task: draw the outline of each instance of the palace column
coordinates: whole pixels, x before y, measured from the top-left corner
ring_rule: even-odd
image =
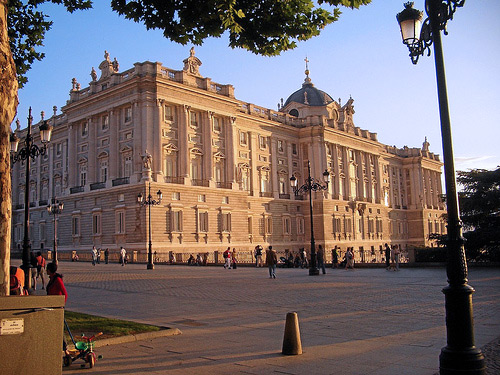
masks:
[[[157,99],[156,104],[153,115],[153,127],[152,131],[153,135],[153,148],[150,152],[153,158],[152,163],[153,172],[153,176],[154,180],[162,182],[164,181],[163,174],[162,166],[163,158],[162,135],[163,121],[162,110],[164,101],[161,99]]]
[[[119,146],[119,130],[118,132],[119,124],[119,109],[113,109],[108,113],[109,119],[109,132],[110,136],[109,155],[109,179],[111,181],[120,177],[120,167],[119,169],[120,155],[121,157]]]
[[[69,187],[73,187],[77,186],[77,182],[78,172],[77,164],[78,160],[77,155],[78,155],[76,147],[76,128],[75,123],[68,124],[68,151],[69,155],[74,155],[69,160]]]
[[[189,154],[188,137],[188,132],[189,114],[190,106],[184,105],[181,108],[180,118],[178,130],[179,148],[178,154],[179,158],[179,175],[184,178],[186,183],[190,176],[190,170],[189,172],[190,164]]]
[[[226,126],[226,121],[223,121],[222,125],[225,136],[225,153],[226,159],[225,168],[226,170],[227,182],[231,183],[232,189],[240,190],[236,182],[236,164],[237,156],[235,155],[237,148],[237,139],[234,131],[233,126]],[[231,122],[233,121],[231,118]]]
[[[214,156],[211,133],[212,134],[214,112],[210,111],[202,112],[204,116],[199,120],[201,120],[202,134],[202,144],[204,157],[203,160],[203,175],[205,179],[209,181],[209,186],[215,187],[214,175],[213,171],[214,167],[213,158],[214,160]],[[225,171],[221,172],[225,174]],[[224,177],[222,180],[225,181]]]
[[[90,116],[87,120],[88,128],[88,177],[87,184],[91,184],[97,182],[98,182],[97,171],[97,165],[96,167],[97,159],[96,134],[96,124]]]

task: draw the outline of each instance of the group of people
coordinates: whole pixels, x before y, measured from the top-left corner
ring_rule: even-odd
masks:
[[[400,251],[399,246],[395,245],[391,247],[386,243],[385,244],[385,255],[386,269],[389,270],[395,271],[399,271],[400,257]]]
[[[93,266],[97,265],[95,264],[100,264],[101,260],[101,256],[102,252],[101,248],[96,248],[94,245],[91,251],[92,261]],[[109,250],[107,247],[104,251],[104,254],[105,264],[108,264],[109,262]]]
[[[202,257],[202,255],[198,253],[196,257],[196,259],[191,253],[187,262],[188,266],[206,266],[208,262],[208,253],[204,253]],[[173,264],[173,261],[170,263]]]
[[[92,265],[94,266],[101,263],[102,254],[104,253],[104,263],[109,265],[109,255],[110,253],[107,247],[103,252],[101,248],[96,248],[94,245],[91,250],[91,255]],[[128,263],[128,256],[126,250],[121,245],[119,252],[119,263],[123,266]],[[72,261],[78,261],[79,258],[75,250],[72,256]]]
[[[231,249],[229,246],[223,253],[224,263],[224,269],[230,269],[232,268],[236,270],[238,261],[237,256],[237,252],[235,248]]]

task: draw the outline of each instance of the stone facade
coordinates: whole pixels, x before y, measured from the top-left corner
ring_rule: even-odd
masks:
[[[93,245],[115,251],[121,246],[142,253],[147,252],[148,232],[148,209],[137,202],[138,193],[147,194],[150,185],[155,199],[158,189],[164,194],[161,204],[151,207],[153,249],[158,253],[195,253],[222,250],[230,246],[243,251],[271,244],[279,251],[309,248],[310,240],[309,196],[295,196],[290,186],[290,177],[294,175],[301,186],[307,177],[307,162],[311,164],[311,177],[320,179],[326,168],[332,179],[327,191],[312,193],[315,242],[329,249],[337,245],[343,250],[348,246],[366,250],[379,250],[385,242],[405,248],[416,245],[430,245],[429,233],[445,233],[445,206],[441,198],[441,161],[430,150],[426,140],[421,148],[398,148],[378,143],[377,135],[354,125],[354,110],[352,97],[343,105],[312,85],[307,69],[304,85],[275,111],[235,99],[233,86],[218,84],[200,74],[201,63],[192,50],[182,70],[173,70],[152,62],[135,63],[132,69],[120,72],[117,60],[111,61],[108,52],[99,66],[100,78],[92,67],[90,86],[82,89],[75,79],[61,115],[54,114],[49,120],[55,126],[47,155],[36,158],[30,173],[30,229],[33,249],[52,248],[53,220],[45,208],[54,196],[64,202],[64,211],[58,218],[58,251],[89,250]],[[23,233],[25,177],[22,162],[13,166],[13,252],[22,247]],[[18,128],[16,132],[21,139],[26,132]]]

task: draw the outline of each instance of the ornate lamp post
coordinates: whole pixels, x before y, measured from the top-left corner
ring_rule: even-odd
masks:
[[[149,238],[148,251],[148,260],[147,269],[154,269],[153,256],[152,252],[151,229],[151,206],[160,204],[162,199],[162,193],[160,189],[157,193],[157,200],[154,200],[151,194],[151,184],[149,181],[149,186],[148,195],[145,200],[141,192],[138,194],[137,199],[138,203],[142,205],[142,206],[147,205],[149,210],[148,234]]]
[[[319,275],[319,270],[317,267],[317,259],[315,246],[314,229],[313,216],[312,193],[314,191],[320,191],[328,189],[328,185],[330,180],[330,174],[326,169],[323,174],[324,185],[319,181],[312,178],[311,173],[310,161],[308,161],[308,176],[306,180],[306,183],[299,187],[297,187],[297,181],[296,177],[292,175],[290,181],[293,191],[296,196],[303,195],[309,192],[310,225],[311,227],[311,262],[309,270],[309,275]]]
[[[25,161],[25,198],[24,207],[25,211],[24,222],[24,234],[22,260],[22,268],[25,273],[25,285],[29,288],[31,279],[29,274],[30,266],[31,245],[29,235],[29,203],[30,165],[30,159],[35,160],[37,156],[46,154],[46,145],[50,140],[52,131],[52,127],[46,119],[39,127],[42,147],[35,146],[33,137],[31,133],[31,125],[33,119],[31,115],[31,106],[29,110],[27,133],[23,142],[24,146],[18,151],[19,139],[15,133],[11,133],[10,139],[11,149],[11,165],[19,161]]]
[[[474,343],[472,303],[472,294],[474,290],[467,282],[468,273],[465,255],[461,221],[459,215],[451,132],[443,54],[441,42],[441,31],[447,34],[446,27],[447,21],[452,19],[457,8],[464,6],[465,0],[425,0],[425,7],[428,18],[421,24],[423,13],[413,8],[413,2],[404,3],[405,9],[396,16],[400,25],[403,41],[409,48],[411,61],[416,64],[420,55],[426,52],[430,56],[430,46],[434,44],[434,50],[437,80],[444,163],[448,220],[447,269],[448,286],[443,289],[445,296],[446,322],[447,332],[447,346],[441,350],[440,359],[440,374],[485,374],[484,356]]]
[[[57,250],[57,215],[62,213],[63,208],[64,206],[63,202],[58,201],[54,198],[52,198],[52,202],[51,204],[47,206],[47,211],[54,216],[54,235],[53,252],[53,256],[52,263],[58,263]]]

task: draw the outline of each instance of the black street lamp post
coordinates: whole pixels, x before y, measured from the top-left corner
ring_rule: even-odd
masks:
[[[29,196],[30,174],[30,159],[35,160],[37,156],[46,154],[46,145],[50,140],[52,131],[52,127],[46,119],[39,127],[40,133],[40,139],[42,143],[42,147],[35,146],[33,137],[31,133],[32,118],[31,113],[31,106],[29,110],[27,133],[23,142],[24,146],[18,151],[19,139],[15,133],[11,133],[10,140],[11,150],[11,165],[19,161],[25,161],[25,197],[24,208],[25,212],[24,221],[24,234],[22,258],[22,268],[25,273],[25,285],[29,288],[31,279],[29,274],[30,268],[31,244],[29,234],[29,215],[30,201]]]
[[[138,203],[142,205],[142,206],[147,205],[149,210],[148,233],[149,238],[148,251],[148,260],[147,269],[154,269],[154,266],[152,250],[151,229],[151,206],[160,204],[162,199],[162,194],[161,190],[158,190],[157,195],[157,200],[153,199],[151,192],[151,184],[149,181],[149,187],[147,199],[144,199],[143,193],[138,194],[137,199]]]
[[[311,251],[310,249],[311,262],[309,270],[309,275],[319,275],[319,270],[317,266],[317,256],[315,246],[314,230],[313,215],[312,192],[320,191],[328,189],[328,185],[330,180],[330,173],[326,170],[324,171],[323,176],[324,184],[316,180],[311,177],[311,172],[310,161],[308,161],[308,176],[306,180],[306,183],[299,187],[297,187],[297,181],[296,177],[292,175],[290,179],[291,185],[295,195],[297,196],[305,194],[309,192],[310,225],[311,229]]]
[[[57,215],[62,213],[63,208],[64,206],[63,202],[58,201],[54,198],[52,198],[52,202],[51,204],[47,206],[47,211],[54,216],[54,235],[53,252],[53,256],[52,263],[58,264],[57,241]]]
[[[430,56],[430,46],[434,44],[434,50],[436,70],[444,162],[446,193],[448,218],[447,269],[448,286],[443,289],[445,296],[447,339],[447,346],[441,350],[440,359],[440,374],[459,374],[475,375],[485,374],[485,367],[484,356],[474,343],[472,296],[474,289],[468,285],[468,274],[462,232],[462,226],[459,213],[451,132],[443,54],[441,40],[441,31],[447,34],[446,27],[447,21],[452,19],[457,7],[464,6],[465,0],[425,0],[425,7],[428,18],[421,24],[423,13],[413,8],[413,2],[404,3],[405,9],[396,16],[400,25],[403,41],[409,48],[411,61],[416,64],[420,55],[426,52]]]

